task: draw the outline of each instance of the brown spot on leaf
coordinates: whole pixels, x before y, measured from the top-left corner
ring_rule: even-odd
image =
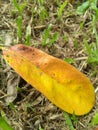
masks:
[[[40,66],[38,65],[35,67],[40,68]]]
[[[44,64],[47,65],[47,63]]]
[[[27,50],[28,50],[28,47],[24,46],[20,46],[19,45],[18,50],[24,50],[22,51]]]
[[[6,57],[9,57],[9,55],[6,55]]]
[[[33,51],[32,55],[34,56],[35,54]]]
[[[41,72],[40,75],[41,76],[44,74]]]
[[[15,57],[18,55],[14,54]]]

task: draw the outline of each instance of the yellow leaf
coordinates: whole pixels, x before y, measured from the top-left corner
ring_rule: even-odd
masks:
[[[91,110],[94,105],[95,101],[95,95],[94,88],[91,83],[89,79],[82,73],[80,72],[74,67],[66,62],[52,56],[51,56],[40,50],[35,48],[26,46],[21,44],[18,44],[18,45],[7,48],[3,50],[3,56],[4,58],[15,71],[29,83],[42,93],[52,102],[60,108],[69,113],[74,113],[77,115],[83,115],[87,113]]]

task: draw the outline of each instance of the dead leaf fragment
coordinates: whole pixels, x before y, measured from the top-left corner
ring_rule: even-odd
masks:
[[[17,88],[19,81],[19,76],[15,73],[11,72],[11,70],[7,72],[7,97],[5,99],[6,102],[8,106],[9,104],[10,103],[12,102],[16,99],[17,95]]]

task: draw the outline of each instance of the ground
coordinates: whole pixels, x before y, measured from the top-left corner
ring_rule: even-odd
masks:
[[[93,65],[87,62],[88,56],[85,45],[86,42],[90,44],[96,41],[92,28],[92,24],[91,23],[92,19],[89,11],[86,12],[85,15],[78,15],[76,11],[78,6],[82,4],[82,2],[77,0],[72,5],[69,3],[65,4],[65,8],[60,10],[59,11],[60,5],[62,5],[64,1],[62,0],[43,0],[36,1],[28,0],[24,1],[20,0],[18,1],[20,6],[22,3],[21,9],[17,8],[17,4],[15,5],[15,0],[11,1],[7,0],[1,0],[0,3],[0,44],[4,44],[5,46],[14,45],[18,43],[27,44],[29,45],[29,39],[30,38],[30,45],[40,49],[47,53],[60,59],[65,60],[74,66],[89,77],[93,84],[96,90],[98,83],[98,73],[96,73]],[[47,98],[21,78],[4,60],[2,57],[2,53],[1,51],[0,62],[0,105],[6,116],[10,125],[16,130],[71,130],[69,126],[66,122],[66,118],[63,111],[50,102]],[[92,110],[86,115],[77,117],[77,115],[73,120],[72,115],[68,114],[71,120],[74,128],[74,130],[94,130],[98,125],[91,126],[90,124],[94,116],[98,111],[97,91],[96,93],[96,102]],[[14,91],[14,95],[8,98],[9,94],[11,94],[10,90]],[[9,104],[10,100],[13,102]]]

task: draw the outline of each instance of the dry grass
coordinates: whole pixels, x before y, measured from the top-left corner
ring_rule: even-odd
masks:
[[[58,20],[58,12],[59,6],[56,2],[56,0],[46,0],[43,6],[39,6],[38,1],[31,1],[27,2],[23,10],[22,15],[22,34],[20,38],[17,32],[18,27],[16,21],[16,20],[20,15],[13,3],[6,0],[1,0],[0,5],[0,43],[8,45],[13,45],[17,43],[23,43],[27,40],[26,33],[27,26],[30,25],[31,32],[30,37],[30,41],[32,45],[37,47],[50,54],[61,59],[70,58],[74,60],[72,64],[88,76],[92,81],[96,89],[98,85],[98,73],[92,76],[92,75],[95,70],[92,65],[87,63],[88,56],[85,50],[84,41],[85,39],[89,43],[95,42],[96,40],[91,28],[91,16],[89,11],[84,15],[86,16],[81,15],[77,15],[76,11],[76,7],[81,3],[78,1],[73,5],[67,4],[61,17]],[[6,64],[4,60],[0,56],[0,105],[5,113],[8,119],[9,123],[13,126],[15,130],[41,130],[42,127],[45,130],[69,130],[69,126],[66,124],[64,114],[63,112],[49,101],[40,93],[28,84],[21,78]],[[91,112],[84,116],[78,117],[78,122],[72,121],[75,130],[94,130],[96,126],[90,127],[90,123],[93,117],[98,111],[98,103],[97,92],[96,95],[96,103],[94,107]],[[47,42],[46,46],[42,46],[44,32],[47,28],[49,24],[53,24],[52,25],[48,41],[49,41],[57,31],[59,34],[59,38],[51,45]],[[12,104],[8,105],[6,99],[8,95],[7,92],[7,87],[10,86],[18,86],[18,92],[13,96],[14,100]],[[84,22],[83,27],[81,26]],[[62,0],[60,2],[62,5]],[[68,116],[72,117],[71,115]],[[45,9],[42,8],[45,7]]]

